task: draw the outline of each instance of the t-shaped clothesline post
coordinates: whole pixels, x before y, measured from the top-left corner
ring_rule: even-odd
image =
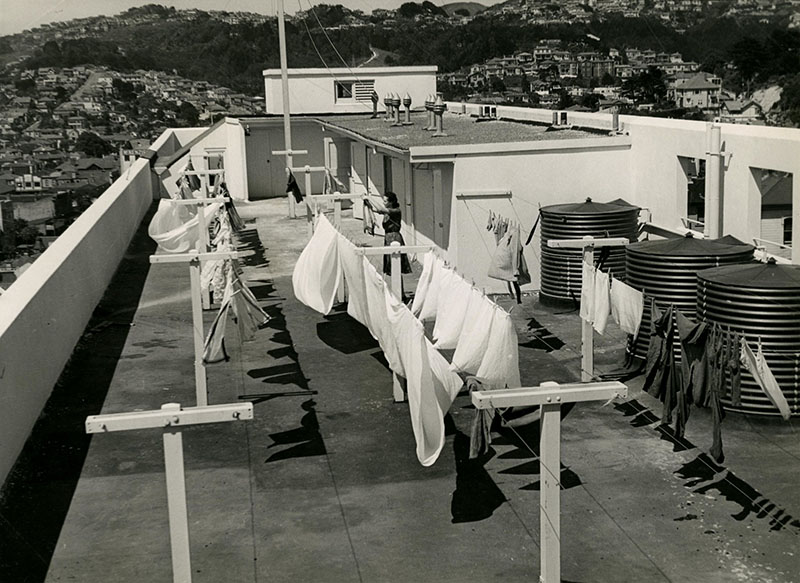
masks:
[[[246,251],[226,251],[202,253],[195,251],[186,253],[150,255],[150,264],[169,263],[189,263],[192,310],[193,333],[195,360],[194,364],[197,407],[206,406],[208,402],[208,395],[206,369],[203,359],[205,338],[203,321],[201,279],[201,262],[206,261],[224,259],[236,259],[254,255],[254,251],[250,250]]]
[[[283,150],[275,150],[271,152],[274,155],[285,155],[285,166],[287,173],[287,177],[293,166],[293,155],[308,155],[308,150],[293,150],[291,147],[291,140],[290,136],[287,136],[287,149]],[[292,219],[296,218],[296,210],[294,197],[291,192],[287,192],[288,208],[288,216]]]
[[[562,404],[592,401],[607,401],[614,398],[627,396],[627,386],[617,381],[611,382],[562,384],[546,382],[537,387],[533,387],[471,392],[472,404],[479,409],[487,409],[537,405],[541,405],[540,433],[540,583],[561,583],[560,556],[560,438],[561,416],[560,408]]]
[[[162,428],[163,438],[173,577],[174,583],[191,583],[191,566],[182,437],[182,427],[187,426],[223,422],[253,420],[253,405],[249,402],[182,409],[179,403],[163,404],[160,410],[88,416],[85,422],[85,429],[87,434],[134,430],[150,428]]]
[[[363,255],[377,255],[382,256],[387,255],[391,255],[390,276],[390,292],[400,301],[402,301],[402,289],[401,254],[409,254],[423,253],[433,249],[433,245],[401,245],[396,241],[387,246],[377,247],[356,247],[356,253]],[[404,383],[396,373],[393,373],[393,396],[395,402],[403,402],[405,399],[405,392]]]
[[[553,239],[547,241],[547,246],[553,248],[579,248],[583,250],[582,262],[594,266],[594,247],[623,246],[629,244],[629,238],[596,238],[587,235],[580,239]],[[593,348],[593,328],[591,322],[581,319],[582,356],[581,361],[581,381],[586,382],[592,381],[594,375]]]

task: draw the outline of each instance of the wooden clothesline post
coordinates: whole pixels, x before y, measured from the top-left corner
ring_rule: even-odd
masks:
[[[410,254],[423,253],[433,249],[433,245],[401,245],[396,241],[389,246],[373,247],[356,247],[356,253],[363,255],[377,255],[382,256],[387,255],[391,255],[390,292],[400,301],[402,301],[402,284],[401,261],[401,254]],[[393,373],[393,396],[395,402],[403,402],[405,399],[405,392],[404,381],[395,373]]]
[[[562,384],[546,382],[537,387],[530,387],[485,391],[472,391],[471,396],[473,405],[479,409],[490,409],[517,406],[541,405],[540,432],[540,574],[539,581],[543,583],[561,583],[560,546],[560,447],[561,415],[560,408],[562,404],[593,401],[607,401],[614,398],[627,396],[627,386],[615,381],[610,382]]]
[[[549,248],[579,248],[583,250],[582,262],[594,265],[594,247],[622,246],[630,244],[628,238],[596,238],[587,235],[580,239],[554,239],[546,241]],[[593,324],[581,318],[581,339],[582,343],[581,354],[581,380],[588,383],[593,379],[594,373],[593,346]]]
[[[163,404],[160,410],[88,416],[85,422],[86,434],[116,432],[152,428],[161,428],[163,432],[163,439],[173,578],[174,583],[191,583],[192,579],[183,451],[182,428],[186,426],[225,422],[253,420],[253,406],[251,402],[188,408],[183,408],[177,403]]]
[[[250,250],[246,251],[226,251],[202,253],[195,251],[177,254],[166,254],[150,255],[150,264],[177,263],[189,263],[191,294],[194,351],[195,358],[194,363],[195,375],[196,403],[198,407],[207,406],[208,398],[206,367],[203,361],[203,357],[205,338],[203,320],[201,280],[201,262],[222,259],[236,259],[254,255],[255,251]]]
[[[291,148],[291,138],[289,133],[286,137],[287,148],[283,150],[277,150],[271,151],[272,155],[285,155],[285,166],[287,170],[287,177],[289,172],[293,166],[293,155],[308,155],[308,150],[295,150]],[[295,201],[292,193],[287,192],[288,208],[288,215],[290,219],[296,218],[296,210]]]

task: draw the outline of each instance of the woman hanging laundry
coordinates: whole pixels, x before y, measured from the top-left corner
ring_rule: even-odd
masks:
[[[393,242],[398,242],[402,245],[406,245],[401,234],[401,210],[397,196],[394,192],[388,191],[382,197],[386,209],[377,208],[368,198],[364,200],[374,212],[384,215],[382,226],[384,230],[384,245],[388,246]],[[401,254],[401,273],[406,274],[412,273],[409,261],[406,254]],[[391,255],[384,255],[383,264],[383,272],[387,275],[391,273]]]

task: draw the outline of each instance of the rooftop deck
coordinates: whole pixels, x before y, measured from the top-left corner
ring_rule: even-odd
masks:
[[[256,408],[254,421],[192,428],[184,433],[194,581],[438,581],[536,581],[538,570],[538,425],[496,433],[493,457],[480,463],[468,460],[471,407],[466,393],[457,398],[449,414],[447,445],[435,466],[424,468],[417,463],[407,405],[391,402],[391,375],[371,335],[339,307],[325,318],[293,299],[291,269],[307,239],[305,220],[287,220],[284,199],[237,205],[249,225],[242,244],[260,251],[245,267],[246,279],[272,319],[252,342],[241,345],[229,326],[230,362],[209,367],[210,404],[251,400]],[[85,415],[158,408],[164,402],[194,403],[188,270],[182,265],[147,265],[154,247],[146,235],[147,217],[7,482],[0,508],[0,581],[158,582],[171,580],[161,432],[152,430],[87,437],[82,430]],[[630,395],[626,403],[577,405],[562,426],[562,559],[564,580],[576,582],[705,581],[795,581],[800,568],[800,487],[800,445],[797,422],[729,414],[723,423],[726,463],[719,467],[704,453],[712,441],[709,414],[694,409],[684,440],[659,425],[660,406],[640,390],[641,378],[629,381]],[[511,311],[519,332],[522,384],[579,379],[579,315],[540,307],[532,294]],[[606,336],[596,338],[596,363],[600,370],[616,369],[622,359],[622,333],[610,326]],[[344,231],[353,239],[380,244],[359,232],[360,223],[346,216]],[[507,295],[497,301],[509,310],[514,305]]]
[[[411,112],[412,126],[393,126],[382,118],[372,119],[370,115],[355,115],[327,116],[320,118],[323,124],[351,132],[361,137],[404,150],[420,146],[447,146],[477,144],[487,144],[576,139],[587,138],[608,139],[608,134],[577,129],[553,129],[549,126],[508,120],[481,120],[468,116],[445,113],[443,117],[443,123],[446,136],[434,137],[433,132],[422,129],[427,125],[427,112]],[[406,116],[401,112],[401,122]]]

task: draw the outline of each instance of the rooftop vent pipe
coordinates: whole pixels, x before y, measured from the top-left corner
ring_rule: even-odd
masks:
[[[435,118],[435,130],[434,137],[443,137],[447,136],[443,129],[443,114],[446,109],[446,106],[443,101],[441,94],[437,94],[436,99],[432,107]]]
[[[406,93],[402,101],[405,108],[405,120],[402,125],[413,125],[413,122],[411,120],[411,109],[412,99],[408,92]]]
[[[400,109],[401,99],[399,94],[393,94],[392,97],[393,116],[394,120],[391,126],[398,126],[402,125],[400,121]]]
[[[428,119],[427,126],[423,129],[427,131],[431,131],[435,130],[435,123],[434,116],[433,107],[435,100],[433,95],[429,95],[426,99],[424,103],[426,109],[428,113]]]
[[[370,97],[372,102],[373,110],[372,114],[371,119],[374,119],[378,117],[377,106],[379,101],[379,97],[376,91],[373,90]]]
[[[391,121],[392,117],[391,108],[391,94],[386,94],[385,98],[384,96],[385,114],[384,121],[387,122]]]

